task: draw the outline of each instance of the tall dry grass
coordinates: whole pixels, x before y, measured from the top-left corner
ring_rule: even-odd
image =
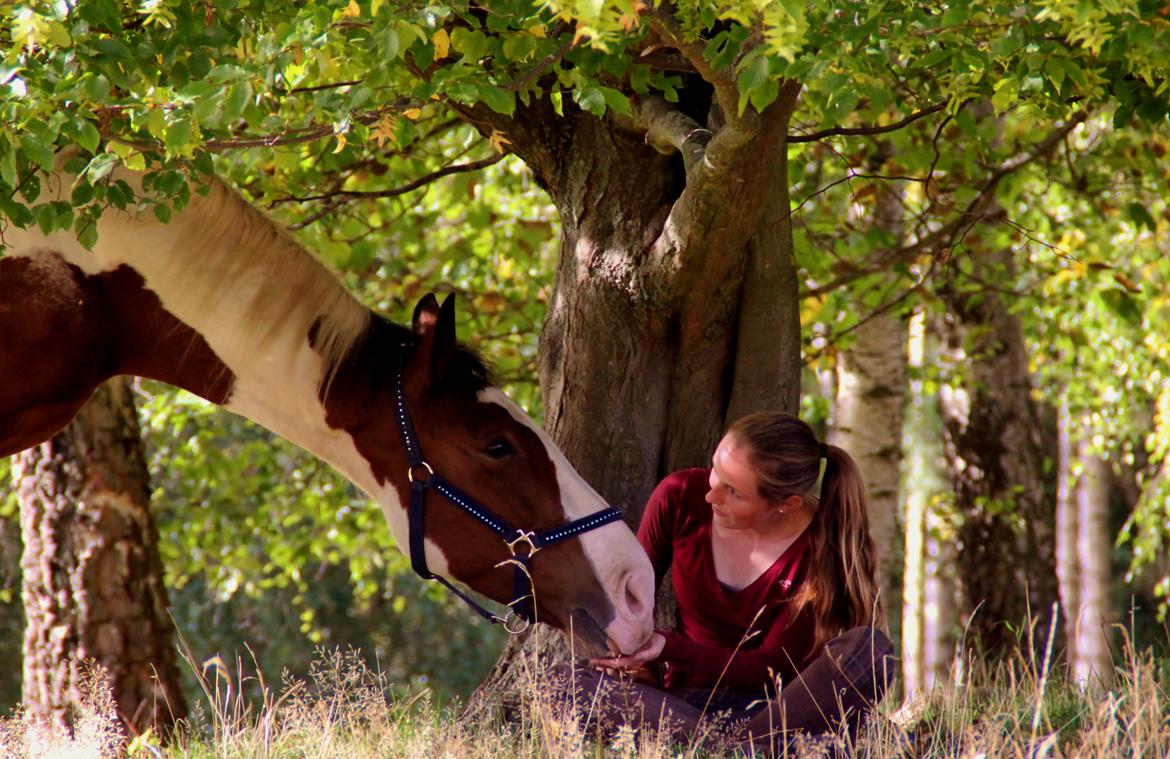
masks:
[[[167,746],[148,735],[127,743],[117,735],[112,699],[96,675],[89,686],[73,737],[20,716],[0,721],[0,757],[149,757],[227,759],[402,757],[406,759],[546,757],[555,758],[618,757],[632,759],[743,756],[742,750],[717,750],[711,735],[705,741],[671,745],[665,737],[623,726],[603,736],[580,726],[595,704],[553,698],[539,665],[529,661],[528,681],[516,719],[508,724],[473,722],[460,718],[457,707],[438,708],[425,692],[410,692],[392,684],[352,652],[323,655],[306,680],[286,681],[276,688],[247,674],[239,661],[232,667],[217,659],[195,668],[204,696],[179,736]],[[913,704],[886,703],[845,750],[859,757],[1142,757],[1170,759],[1170,662],[1127,647],[1113,687],[1080,689],[1067,683],[1053,662],[1016,660],[988,668],[969,661],[965,685],[938,689]],[[820,741],[798,740],[779,748],[778,757],[831,756],[831,747]],[[245,695],[257,685],[263,697],[251,700]]]

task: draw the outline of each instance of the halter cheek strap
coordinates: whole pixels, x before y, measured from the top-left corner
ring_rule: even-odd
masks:
[[[536,619],[533,585],[528,567],[533,556],[544,547],[621,519],[624,512],[612,507],[553,528],[537,532],[515,528],[437,473],[424,459],[406,402],[404,384],[404,368],[401,363],[395,375],[395,404],[396,416],[407,459],[411,494],[408,512],[410,557],[413,570],[422,578],[438,580],[484,619],[503,625],[508,632],[515,634],[523,631]],[[514,568],[513,596],[508,613],[503,618],[490,612],[445,578],[430,572],[425,555],[426,513],[426,492],[432,490],[494,532],[503,540],[512,556],[496,565],[512,564]]]

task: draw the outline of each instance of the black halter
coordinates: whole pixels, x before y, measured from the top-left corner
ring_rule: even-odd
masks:
[[[516,529],[461,491],[436,472],[423,458],[405,399],[403,368],[400,364],[395,377],[395,396],[396,414],[408,462],[408,475],[411,485],[411,500],[408,513],[410,554],[413,569],[421,578],[438,580],[482,617],[494,623],[502,623],[510,633],[521,633],[535,618],[534,591],[528,565],[532,557],[544,547],[622,518],[623,513],[620,509],[612,507],[554,528],[538,532]],[[434,490],[492,530],[502,539],[511,554],[511,558],[500,563],[514,565],[513,599],[504,618],[491,613],[443,577],[430,572],[426,562],[424,546],[426,507],[426,493],[428,489]],[[523,626],[515,626],[513,616],[522,621]],[[415,476],[421,469],[426,475]]]

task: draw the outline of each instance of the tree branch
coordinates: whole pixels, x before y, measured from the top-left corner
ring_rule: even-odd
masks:
[[[444,177],[455,174],[478,171],[493,165],[503,159],[504,155],[498,153],[483,159],[463,164],[452,164],[419,177],[405,184],[389,189],[368,191],[338,190],[311,196],[289,198],[297,202],[308,202],[341,198],[384,198],[395,197],[413,191]]]
[[[814,142],[833,136],[862,136],[883,134],[899,130],[922,118],[942,110],[947,106],[946,102],[933,105],[910,115],[895,123],[884,126],[874,126],[850,128],[839,127],[801,135],[789,135],[787,139],[788,144]]]
[[[646,131],[646,142],[660,153],[669,154],[677,150],[682,154],[685,169],[688,173],[703,158],[707,144],[712,140],[712,132],[704,128],[694,120],[672,106],[662,96],[655,95],[637,100],[637,113]]]
[[[698,42],[685,42],[683,31],[674,16],[672,3],[664,3],[647,12],[647,21],[651,28],[664,42],[678,50],[703,78],[714,87],[717,98],[729,120],[737,113],[737,91],[734,79],[724,71],[714,69],[704,55],[704,46]]]
[[[509,83],[503,86],[504,91],[518,91],[540,75],[551,65],[562,58],[576,46],[578,38],[570,37],[556,50],[545,57],[532,68]]]
[[[1046,137],[1026,150],[1005,161],[988,176],[973,199],[948,223],[917,242],[894,250],[876,259],[867,266],[859,267],[821,286],[804,291],[801,297],[816,297],[830,292],[863,276],[886,270],[895,263],[911,261],[925,251],[949,249],[978,223],[989,219],[1002,218],[1005,214],[1001,208],[991,213],[986,212],[994,201],[994,192],[999,183],[1007,176],[1051,152],[1074,129],[1088,118],[1088,112],[1082,109],[1072,116],[1066,123],[1055,129]]]

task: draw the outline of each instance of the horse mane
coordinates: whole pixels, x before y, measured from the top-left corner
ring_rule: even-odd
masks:
[[[261,352],[289,333],[306,341],[313,330],[313,347],[323,360],[324,370],[320,385],[327,387],[342,360],[369,329],[372,312],[352,296],[332,273],[280,226],[219,179],[210,179],[206,196],[195,190],[189,205],[171,226],[183,226],[177,232],[196,249],[193,254],[169,256],[168,276],[176,296],[187,310],[214,309],[218,301],[236,286],[247,294],[243,320],[236,326],[242,343],[248,350]]]

